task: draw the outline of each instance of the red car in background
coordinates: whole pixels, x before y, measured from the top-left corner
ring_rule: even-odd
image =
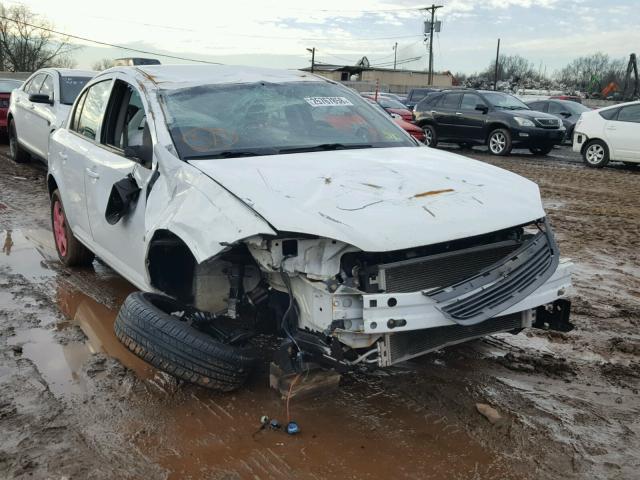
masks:
[[[4,79],[0,78],[0,133],[4,135],[7,133],[7,115],[9,107],[11,92],[15,89],[20,87],[24,82],[20,80],[10,79]]]
[[[395,114],[400,115],[403,120],[407,122],[411,122],[414,120],[413,113],[404,105],[398,101],[392,98],[380,95],[379,94],[377,100],[376,100],[374,96],[367,95],[363,95],[365,98],[376,101],[378,104],[390,114]]]
[[[402,117],[395,113],[391,113],[387,110],[381,107],[382,106],[373,99],[365,95],[364,98],[377,108],[380,108],[390,115],[391,115],[394,121],[415,139],[422,143],[424,143],[426,137],[424,131],[419,127],[409,121],[405,121]]]

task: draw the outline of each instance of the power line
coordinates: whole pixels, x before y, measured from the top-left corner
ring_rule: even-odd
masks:
[[[0,15],[0,19],[2,19],[34,28],[66,37],[84,41],[104,46],[121,49],[138,53],[175,59],[208,64],[222,65],[221,63],[202,60],[160,53],[123,46],[87,38],[62,32],[57,31],[46,27],[35,25]]]

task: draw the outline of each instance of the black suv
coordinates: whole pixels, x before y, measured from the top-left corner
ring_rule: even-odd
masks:
[[[532,153],[545,155],[551,151],[554,145],[562,143],[566,132],[561,121],[555,116],[533,110],[514,96],[499,91],[466,90],[450,90],[432,94],[419,103],[415,109],[415,123],[425,131],[425,144],[434,148],[439,141],[457,143],[463,146],[484,144],[488,145],[490,152],[496,155],[508,155],[514,147],[529,148]]]

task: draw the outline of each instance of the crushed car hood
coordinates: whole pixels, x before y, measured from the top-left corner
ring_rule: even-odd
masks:
[[[228,190],[252,208],[278,231],[310,234],[342,241],[365,251],[388,251],[438,243],[486,233],[530,222],[545,216],[537,184],[508,171],[454,154],[425,147],[400,148],[346,150],[228,159],[195,160],[190,163]]]

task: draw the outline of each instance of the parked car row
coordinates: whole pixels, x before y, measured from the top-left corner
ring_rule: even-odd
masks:
[[[310,362],[343,371],[369,364],[384,368],[436,349],[485,335],[531,327],[570,329],[568,293],[572,264],[561,259],[535,184],[512,173],[450,153],[427,148],[397,126],[386,111],[343,86],[304,73],[225,66],[187,65],[118,67],[96,74],[81,90],[66,119],[47,137],[48,182],[54,241],[60,260],[67,266],[91,264],[94,254],[144,292],[128,296],[115,323],[116,336],[133,352],[168,373],[189,382],[225,391],[238,388],[248,376],[254,358],[244,345],[258,330],[255,323],[240,321],[246,316],[284,339],[273,360],[285,371],[303,371]],[[45,93],[30,80],[24,95],[31,103]],[[55,86],[49,102],[62,98]],[[19,140],[26,124],[17,124]]]

